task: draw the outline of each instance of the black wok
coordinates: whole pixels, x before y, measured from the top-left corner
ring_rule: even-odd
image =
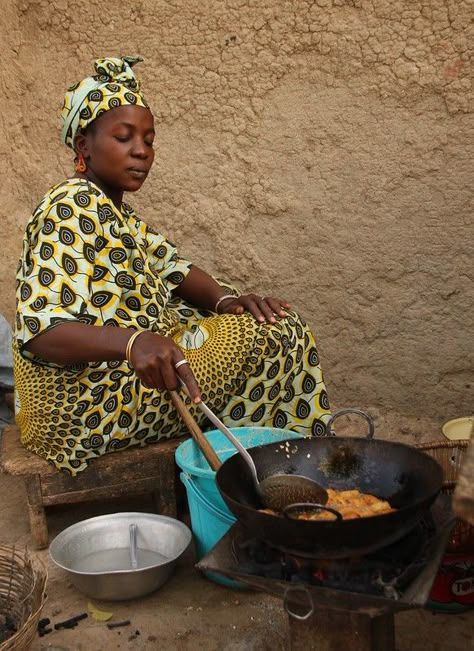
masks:
[[[293,473],[310,477],[324,486],[339,489],[357,489],[389,501],[396,511],[375,516],[343,520],[310,521],[277,516],[259,511],[260,505],[247,466],[239,455],[235,455],[225,461],[216,474],[216,484],[226,504],[250,536],[262,539],[279,548],[314,557],[339,558],[367,553],[392,543],[413,529],[425,514],[441,489],[443,478],[442,468],[436,461],[422,451],[401,443],[361,438],[331,437],[292,439],[288,441],[289,454],[285,442],[262,445],[248,450],[255,462],[260,480],[276,472]]]

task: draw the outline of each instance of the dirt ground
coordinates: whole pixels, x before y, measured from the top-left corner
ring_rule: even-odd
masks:
[[[104,623],[95,621],[90,617],[71,630],[58,630],[35,640],[31,651],[149,651],[160,648],[166,651],[203,649],[207,651],[220,650],[230,651],[263,650],[282,651],[289,648],[287,636],[287,620],[280,600],[272,596],[248,590],[234,590],[214,583],[204,577],[194,567],[194,551],[191,547],[179,564],[175,573],[163,587],[149,597],[127,602],[93,602],[99,609],[113,612],[114,620],[130,619],[132,625],[110,631]],[[423,610],[413,610],[396,615],[396,635],[398,651],[467,651],[473,648],[474,612],[453,615],[437,614]],[[0,474],[1,515],[0,543],[31,545],[24,488],[20,480]],[[88,599],[73,587],[66,576],[49,561],[48,551],[35,552],[48,566],[47,600],[41,617],[49,617],[54,623],[88,610]],[[52,507],[48,509],[48,522],[51,538],[74,522],[103,513],[121,510],[153,511],[152,502],[146,497],[137,497],[105,504],[91,503],[75,507]]]
[[[34,552],[48,567],[47,600],[41,615],[51,619],[52,624],[87,611],[90,600],[99,609],[113,613],[113,621],[130,619],[130,626],[109,630],[105,623],[95,621],[90,615],[73,630],[58,630],[34,641],[31,651],[149,651],[159,649],[165,651],[254,651],[285,651],[289,648],[287,616],[283,609],[281,599],[255,591],[230,589],[207,579],[194,567],[196,560],[193,545],[180,560],[174,574],[162,588],[145,598],[121,602],[94,601],[79,592],[69,581],[67,576],[49,560],[48,550]],[[419,609],[400,613],[395,616],[397,651],[474,651],[474,611],[458,614],[443,614]],[[27,546],[32,551],[24,485],[21,479],[0,473],[0,544]],[[155,512],[151,497],[136,496],[113,501],[51,507],[47,509],[50,540],[67,526],[92,516],[121,511]],[[402,428],[398,417],[369,410],[375,421],[376,437],[410,442],[435,440],[438,427],[435,422],[421,419],[405,419]],[[340,435],[355,434],[358,418],[341,418],[336,431]],[[190,526],[184,488],[180,498],[182,520]]]

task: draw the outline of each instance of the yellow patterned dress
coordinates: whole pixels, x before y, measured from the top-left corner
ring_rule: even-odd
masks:
[[[179,257],[174,246],[139,219],[126,203],[119,211],[94,183],[80,179],[70,179],[52,188],[43,198],[27,226],[17,278],[17,305],[14,357],[16,416],[24,445],[73,476],[86,468],[91,459],[109,452],[187,433],[166,393],[143,387],[126,361],[86,363],[65,367],[43,362],[22,349],[35,336],[63,322],[73,320],[93,325],[147,329],[172,337],[182,349],[200,385],[203,398],[229,426],[268,425],[323,436],[329,407],[313,334],[293,311],[275,324],[260,324],[248,313],[238,316],[201,311],[174,297],[172,293],[188,274],[191,264]],[[194,415],[204,429],[211,427],[196,407]]]

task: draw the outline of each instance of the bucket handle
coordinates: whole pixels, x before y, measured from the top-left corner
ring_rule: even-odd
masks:
[[[235,517],[229,515],[218,509],[201,494],[197,488],[191,476],[187,473],[181,472],[180,474],[180,478],[182,482],[185,486],[196,499],[211,512],[211,514],[220,519],[228,519],[232,518],[232,521],[235,521]]]

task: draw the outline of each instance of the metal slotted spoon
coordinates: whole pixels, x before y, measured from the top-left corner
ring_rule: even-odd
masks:
[[[197,404],[209,419],[226,437],[234,446],[241,455],[249,468],[254,486],[262,505],[266,508],[281,511],[286,507],[292,504],[304,502],[316,505],[325,505],[328,500],[328,494],[325,488],[310,478],[299,475],[278,473],[265,478],[259,481],[255,463],[247,450],[233,434],[205,403],[202,401]],[[180,405],[175,401],[173,402],[185,421],[191,416],[190,412],[184,404]],[[182,406],[186,409],[186,419],[183,417]],[[182,380],[180,381],[187,394],[187,389]]]

